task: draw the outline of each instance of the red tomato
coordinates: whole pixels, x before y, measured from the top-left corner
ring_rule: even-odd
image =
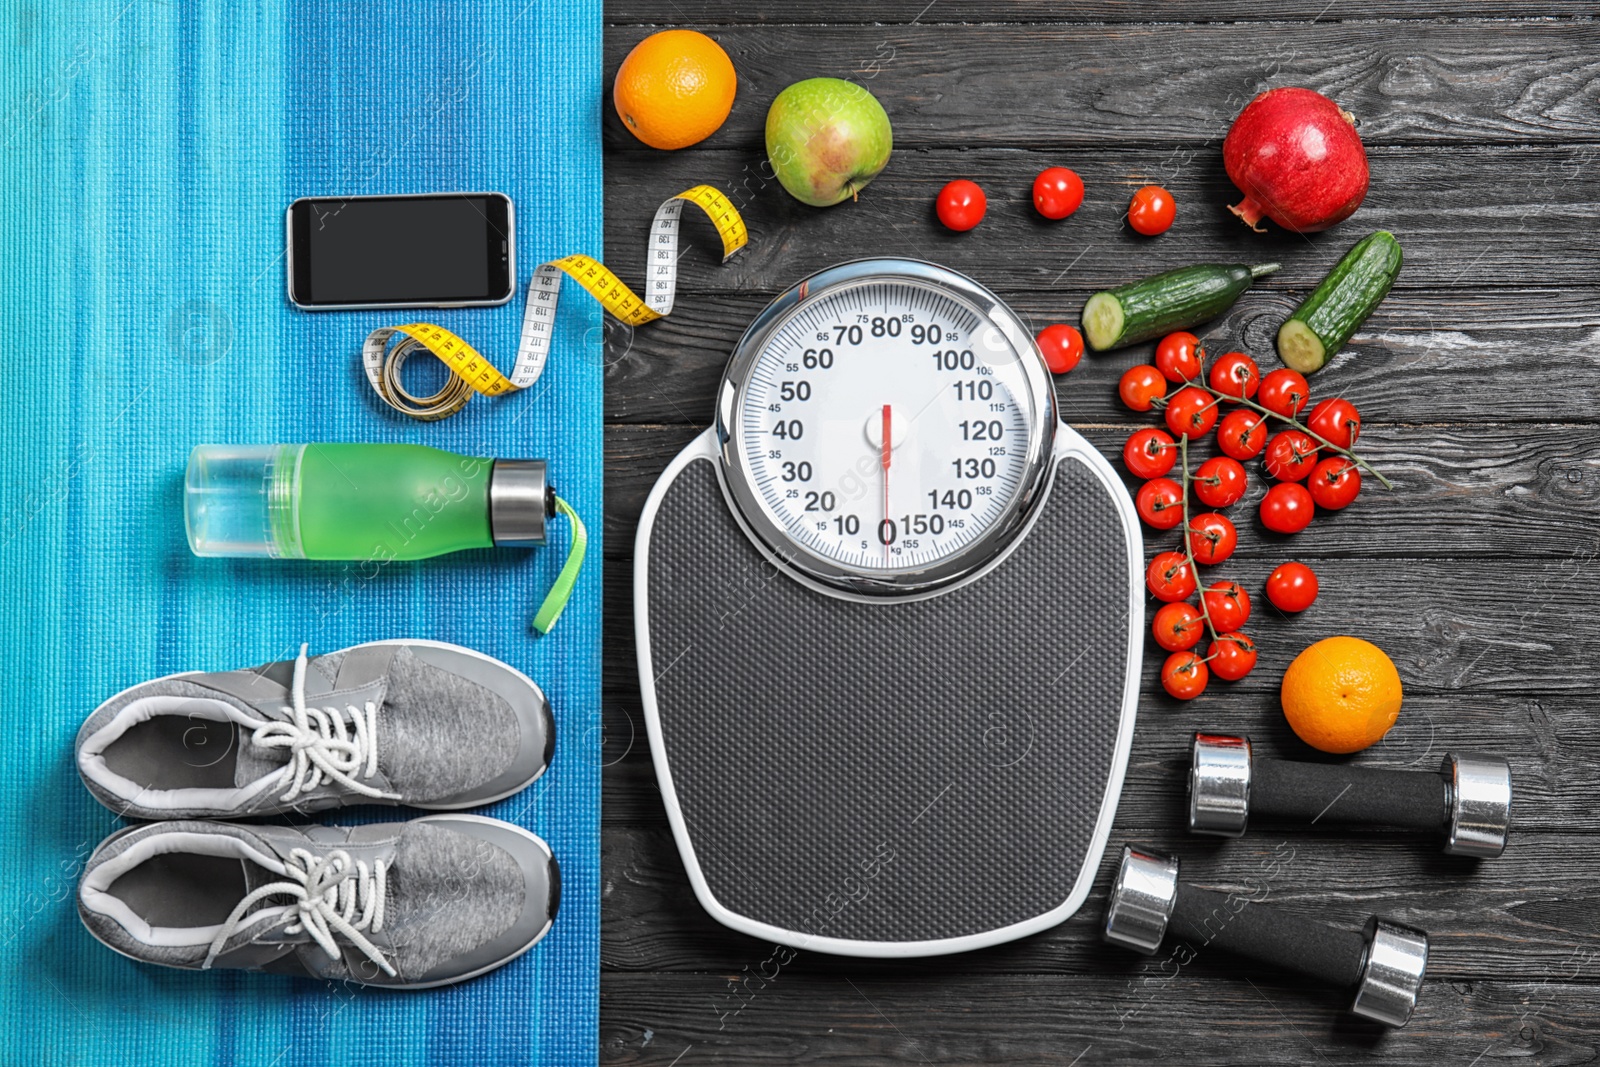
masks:
[[[1232,555],[1237,543],[1237,533],[1233,523],[1224,515],[1212,512],[1196,516],[1191,519],[1188,529],[1191,550],[1198,564],[1211,565],[1223,562]]]
[[[1128,220],[1131,227],[1143,236],[1154,236],[1163,233],[1171,227],[1175,218],[1175,202],[1169,192],[1159,185],[1146,185],[1134,192],[1128,211]]]
[[[1222,418],[1218,431],[1218,444],[1225,455],[1239,461],[1250,460],[1259,455],[1267,443],[1268,429],[1265,423],[1265,417],[1254,411],[1241,409],[1233,411]]]
[[[1191,651],[1174,652],[1165,662],[1161,672],[1162,686],[1168,694],[1178,700],[1190,700],[1202,694],[1209,680],[1209,672],[1205,663]]]
[[[1145,483],[1136,494],[1136,509],[1145,523],[1156,529],[1165,530],[1172,529],[1181,523],[1183,510],[1181,485],[1177,482],[1167,478],[1155,478]]]
[[[939,220],[949,229],[959,232],[969,231],[980,223],[986,213],[987,201],[982,189],[974,182],[962,178],[950,182],[943,187],[936,200],[936,210]]]
[[[1212,584],[1201,596],[1212,625],[1221,634],[1239,629],[1249,619],[1251,607],[1248,594],[1238,583],[1230,581],[1220,581]]]
[[[1287,562],[1278,566],[1270,575],[1266,584],[1266,592],[1269,599],[1280,610],[1295,613],[1303,611],[1311,606],[1320,590],[1318,580],[1312,568],[1298,562]]]
[[[1318,460],[1318,449],[1316,443],[1309,435],[1297,430],[1289,429],[1280,432],[1272,437],[1267,446],[1264,460],[1265,468],[1269,476],[1283,481],[1298,482],[1306,477]]]
[[[1277,414],[1291,418],[1303,409],[1309,398],[1309,386],[1304,376],[1292,369],[1280,368],[1270,372],[1262,379],[1257,400],[1264,407]]]
[[[1171,437],[1161,429],[1150,428],[1134,432],[1127,440],[1123,450],[1124,464],[1133,476],[1143,479],[1158,478],[1168,473],[1174,465],[1178,451]]]
[[[1176,384],[1190,381],[1200,376],[1203,370],[1204,349],[1197,337],[1185,331],[1178,331],[1164,336],[1156,347],[1154,364],[1168,381]]]
[[[1119,395],[1124,404],[1132,410],[1143,412],[1151,410],[1154,400],[1165,396],[1167,387],[1166,378],[1153,366],[1147,364],[1134,366],[1125,371],[1119,382]]]
[[[1334,510],[1342,509],[1356,499],[1361,487],[1361,476],[1355,464],[1343,456],[1325,458],[1313,469],[1306,483],[1314,502],[1318,507]]]
[[[1184,600],[1165,604],[1156,612],[1152,624],[1152,633],[1157,645],[1170,652],[1188,649],[1197,644],[1204,634],[1204,627],[1201,614],[1194,605]]]
[[[1040,172],[1033,182],[1033,202],[1039,213],[1048,219],[1057,220],[1070,216],[1081,205],[1084,195],[1084,186],[1080,177],[1073,170],[1063,167],[1050,167]]]
[[[1342,448],[1351,448],[1359,433],[1360,421],[1359,413],[1353,404],[1341,398],[1329,398],[1314,406],[1306,422],[1309,429],[1329,443]]]
[[[1293,534],[1305,529],[1314,516],[1315,506],[1312,496],[1306,488],[1297,482],[1285,482],[1272,487],[1263,498],[1260,507],[1260,519],[1268,529],[1278,533]]]
[[[1248,480],[1244,467],[1237,461],[1224,455],[1206,460],[1196,471],[1192,482],[1196,496],[1205,505],[1215,508],[1227,507],[1237,502],[1246,491]]]
[[[1167,551],[1156,554],[1147,567],[1147,584],[1151,592],[1157,599],[1167,602],[1186,600],[1195,593],[1197,585],[1193,570],[1184,554],[1176,551]]]
[[[1257,363],[1247,355],[1239,352],[1228,352],[1218,359],[1210,373],[1210,384],[1214,390],[1227,396],[1238,398],[1254,397],[1261,381]]]
[[[1215,424],[1218,416],[1217,401],[1207,392],[1197,387],[1189,386],[1182,389],[1167,402],[1165,413],[1166,424],[1173,434],[1194,438],[1208,433]]]
[[[1067,324],[1054,324],[1047,327],[1036,336],[1036,342],[1042,353],[1051,372],[1058,375],[1067,373],[1078,365],[1084,350],[1083,338],[1077,328]]]
[[[1220,678],[1227,681],[1236,681],[1247,675],[1255,666],[1258,653],[1253,641],[1241,632],[1221,633],[1219,640],[1211,642],[1207,651],[1210,669]]]

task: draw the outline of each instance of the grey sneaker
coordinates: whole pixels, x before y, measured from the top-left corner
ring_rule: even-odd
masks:
[[[559,868],[546,843],[523,828],[479,815],[451,814],[422,817],[407,823],[296,828],[178,820],[130,827],[108,837],[88,859],[79,885],[78,906],[83,925],[103,944],[137,961],[187,969],[233,968],[397,988],[426,988],[462,981],[502,966],[531,948],[549,930],[559,904]]]
[[[405,804],[440,811],[484,805],[524,789],[544,772],[552,755],[555,733],[549,703],[538,686],[511,666],[466,648],[427,640],[368,643],[308,660],[304,646],[298,658],[254,670],[179,674],[136,685],[107,700],[83,724],[76,740],[77,766],[85,784],[101,804],[136,819],[231,818],[314,811],[360,803]]]

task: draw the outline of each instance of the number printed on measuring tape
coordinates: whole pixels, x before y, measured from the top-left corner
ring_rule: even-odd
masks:
[[[707,214],[722,241],[724,262],[746,245],[749,236],[744,221],[727,197],[709,185],[699,185],[673,196],[657,207],[650,230],[644,297],[639,296],[600,261],[578,253],[539,265],[530,280],[516,360],[509,377],[460,336],[437,325],[421,322],[374,329],[363,343],[362,360],[367,379],[380,397],[394,409],[419,420],[440,420],[460,411],[475,393],[493,396],[528,388],[540,378],[548,358],[564,275],[571,278],[598,300],[606,312],[633,327],[670,315],[676,296],[679,230],[684,203],[692,204]],[[451,375],[442,388],[431,396],[417,397],[403,388],[400,373],[406,359],[421,350],[444,362]]]

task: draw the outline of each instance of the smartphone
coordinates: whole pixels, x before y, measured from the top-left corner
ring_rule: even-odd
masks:
[[[286,257],[289,300],[305,310],[491,306],[506,303],[515,292],[514,213],[510,198],[500,193],[442,193],[438,194],[300,198],[286,211]]]

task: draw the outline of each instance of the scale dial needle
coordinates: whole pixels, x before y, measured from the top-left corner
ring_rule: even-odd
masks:
[[[885,561],[889,555],[889,545],[882,533],[889,528],[890,512],[890,484],[889,479],[893,448],[890,404],[883,404],[881,415],[881,432],[880,461],[882,472],[883,496],[883,521],[879,528],[880,540],[883,544]]]

